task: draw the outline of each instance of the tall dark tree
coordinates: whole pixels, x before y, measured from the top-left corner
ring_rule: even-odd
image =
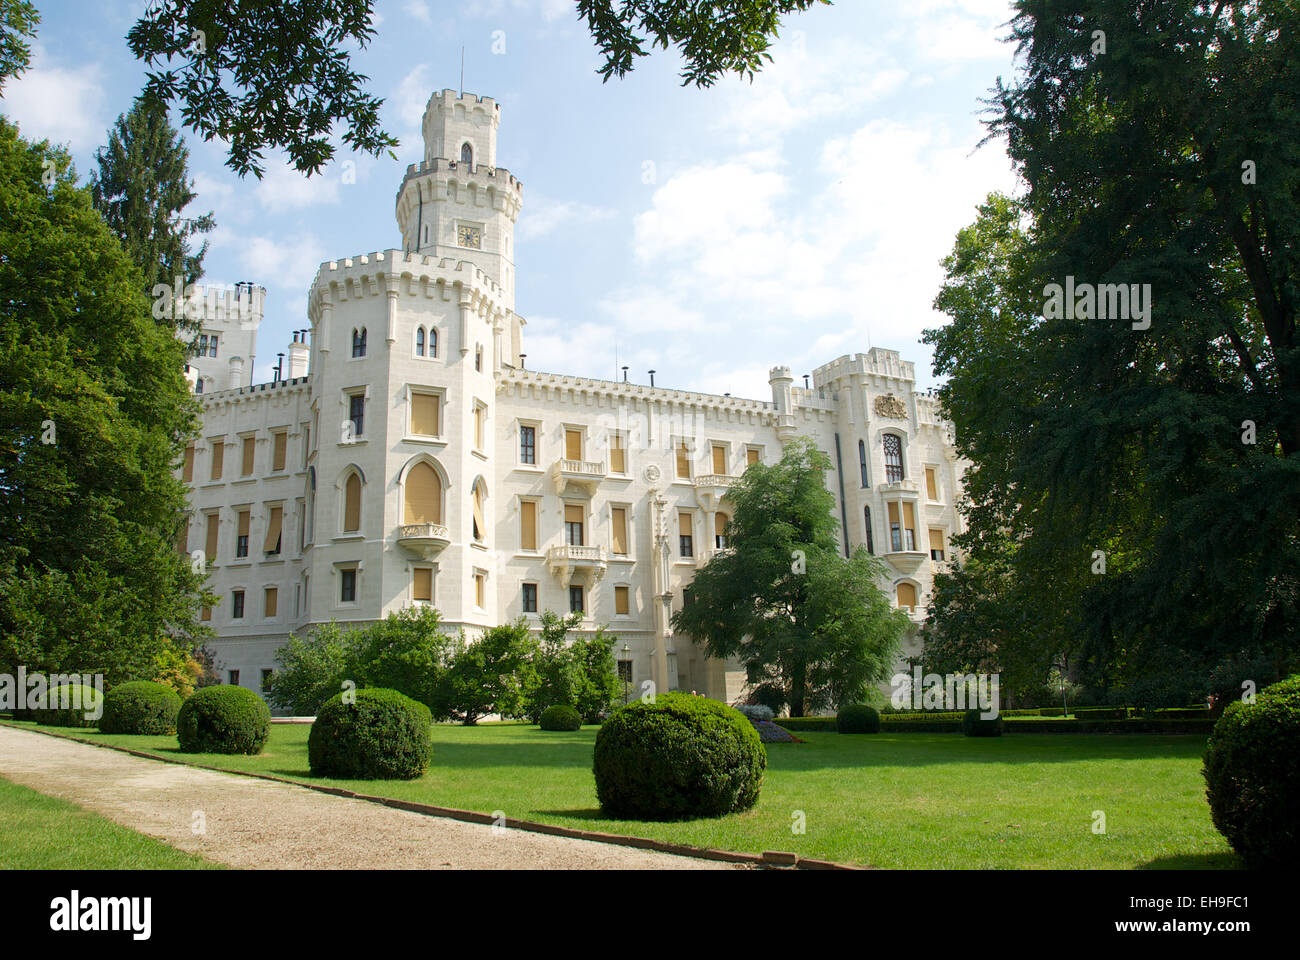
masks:
[[[153,678],[169,645],[193,650],[202,577],[176,547],[187,495],[175,471],[196,424],[196,405],[181,374],[185,348],[172,332],[154,322],[142,275],[93,208],[89,191],[78,187],[66,153],[22,140],[14,126],[0,117],[0,424],[0,672],[12,672],[21,663],[34,670],[104,673],[108,682]]]
[[[383,101],[364,91],[368,77],[355,71],[350,58],[355,48],[365,48],[374,39],[373,0],[226,0],[156,0],[133,27],[127,37],[131,51],[151,68],[145,94],[161,102],[179,104],[184,125],[207,140],[219,138],[229,143],[228,165],[240,175],[263,175],[265,150],[284,148],[296,169],[311,175],[333,160],[337,148],[330,138],[332,126],[341,123],[343,146],[374,155],[392,151],[398,141],[382,129],[379,116]],[[625,76],[650,47],[679,47],[686,61],[682,81],[705,87],[729,72],[751,77],[770,56],[767,51],[783,16],[831,0],[721,0],[707,4],[686,0],[578,0],[574,11],[589,29],[605,62],[598,70],[606,79]]]
[[[807,438],[798,438],[787,445],[779,463],[751,465],[727,495],[734,511],[727,533],[730,549],[711,558],[696,574],[689,589],[691,598],[673,617],[673,626],[705,646],[710,656],[739,658],[751,684],[776,684],[786,695],[792,716],[861,699],[870,685],[886,679],[909,620],[877,585],[885,578],[882,564],[862,548],[845,559],[836,540],[833,498],[825,487],[825,471],[831,469],[830,459]]]
[[[195,251],[192,241],[216,226],[211,213],[183,216],[196,194],[188,172],[189,150],[168,120],[165,108],[140,98],[111,128],[107,144],[96,152],[97,169],[91,173],[90,188],[94,204],[144,274],[146,290],[152,290],[155,284],[173,286],[180,277],[184,286],[195,282],[202,276],[207,240]]]
[[[29,66],[31,51],[28,41],[35,36],[40,19],[39,14],[30,0],[0,0],[0,91],[5,81],[22,73]]]

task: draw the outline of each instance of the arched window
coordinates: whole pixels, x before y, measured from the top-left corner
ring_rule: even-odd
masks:
[[[344,523],[343,528],[345,533],[351,533],[360,531],[362,481],[357,473],[351,473],[345,483],[344,510]]]
[[[304,525],[304,543],[312,543],[314,535],[314,518],[316,502],[316,477],[315,468],[311,467],[308,471],[308,480],[306,494]]]
[[[195,388],[195,394],[202,394],[204,391],[204,381],[201,377],[196,379]]]
[[[425,329],[422,327],[417,327],[416,333],[415,352],[417,356],[425,356]]]
[[[473,162],[473,153],[471,145],[467,142],[462,145],[461,152],[461,162],[468,165],[472,166]]]
[[[404,486],[405,507],[404,512],[404,523],[410,524],[421,523],[441,523],[442,486],[440,477],[432,465],[427,462],[418,462],[408,471]]]
[[[485,538],[484,499],[484,485],[482,480],[479,478],[474,481],[472,491],[472,536],[475,541],[483,542]]]
[[[868,476],[866,449],[864,440],[860,439],[858,445],[859,460],[860,464],[861,486],[866,489],[869,485]]]
[[[435,359],[438,355],[438,331],[434,328],[430,328],[428,332],[429,338],[428,356]]]
[[[367,335],[366,328],[362,327],[359,331],[354,328],[352,332],[352,357],[362,357],[366,355],[366,343]]]
[[[882,441],[886,473],[886,481],[890,483],[898,482],[904,479],[904,474],[901,437],[894,434],[885,434]]]
[[[866,545],[869,553],[874,554],[874,541],[870,506],[864,507],[864,514]]]
[[[913,611],[917,605],[917,596],[916,587],[910,583],[902,582],[897,585],[896,595],[897,599],[897,605],[900,609],[907,608]]]

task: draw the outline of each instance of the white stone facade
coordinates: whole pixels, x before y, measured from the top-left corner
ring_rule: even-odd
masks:
[[[286,380],[203,393],[204,426],[190,465],[193,516],[186,548],[207,553],[216,528],[210,583],[222,602],[210,614],[220,669],[256,691],[285,637],[329,620],[366,624],[411,604],[432,603],[452,630],[462,626],[472,635],[494,624],[582,604],[585,630],[607,623],[619,638],[615,658],[630,662],[632,688],[686,689],[733,701],[745,684],[737,664],[713,661],[668,623],[696,569],[714,554],[726,489],[753,459],[775,462],[786,439],[810,435],[837,466],[826,477],[849,550],[868,542],[887,563],[890,595],[913,608],[919,623],[931,580],[959,526],[960,465],[933,398],[914,390],[914,368],[889,349],[842,357],[814,370],[810,388],[796,387],[788,367],[773,368],[771,401],[744,399],[531,371],[522,362],[524,320],[514,312],[513,231],[522,206],[522,184],[494,162],[500,107],[490,99],[444,91],[433,95],[424,118],[425,160],[410,167],[398,193],[396,212],[405,247],[322,264],[309,294],[310,337],[289,346]],[[217,442],[222,443],[221,477],[212,477]]]

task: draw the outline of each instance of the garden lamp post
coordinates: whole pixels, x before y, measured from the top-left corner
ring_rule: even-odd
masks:
[[[629,697],[629,676],[630,670],[621,671],[623,674],[623,679],[625,690],[625,707],[628,703]],[[630,663],[628,656],[630,652],[630,646],[625,643],[622,648],[624,655],[624,661]]]

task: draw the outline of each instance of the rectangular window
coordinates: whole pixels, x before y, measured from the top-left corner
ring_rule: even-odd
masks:
[[[615,555],[626,556],[628,552],[627,519],[626,507],[612,507],[611,512],[612,542],[612,551]]]
[[[621,432],[613,432],[610,438],[610,471],[616,473],[625,475],[627,462],[626,453],[626,442],[625,435]]]
[[[676,477],[684,479],[690,478],[691,474],[690,453],[689,445],[687,441],[681,439],[676,446]]]
[[[285,470],[286,466],[287,452],[287,445],[288,435],[286,431],[279,431],[274,434],[272,471],[276,472]]]
[[[944,534],[941,529],[929,528],[930,555],[932,560],[941,561],[945,560],[945,551]]]
[[[537,501],[523,500],[520,504],[521,528],[521,549],[527,551],[537,551]]]
[[[760,450],[753,448],[749,448],[746,452],[746,465],[749,466],[758,463],[760,460]]]
[[[237,526],[237,540],[235,557],[245,559],[248,555],[248,546],[250,526],[250,511],[244,509],[238,513]]]
[[[215,440],[211,442],[212,455],[211,453],[211,462],[210,479],[215,481],[222,478],[225,445],[223,441],[219,440]]]
[[[565,527],[566,543],[571,546],[584,546],[584,511],[582,506],[569,504],[565,508]]]
[[[475,604],[480,609],[485,609],[485,597],[486,593],[485,586],[486,576],[481,573],[474,574],[475,600]]]
[[[195,446],[192,443],[185,448],[182,478],[184,482],[189,483],[193,481],[193,476],[195,457]]]
[[[209,337],[208,348],[208,356],[213,358],[217,357],[218,343],[219,337],[215,333]]]
[[[569,460],[578,461],[582,460],[582,435],[581,431],[572,429],[565,429],[565,458]]]
[[[211,621],[212,609],[210,606],[203,606],[201,613],[201,619],[203,622],[207,622]]]
[[[898,552],[902,550],[902,540],[901,525],[899,513],[899,506],[897,502],[890,502],[887,506],[891,548],[892,552]]]
[[[364,432],[365,395],[354,395],[349,398],[349,419],[353,425],[353,437],[361,437]]]
[[[264,553],[274,556],[281,554],[283,515],[283,507],[278,505],[270,507],[268,523],[264,546]]]
[[[215,563],[218,555],[218,543],[220,518],[218,512],[207,514],[206,524],[205,553],[206,557],[205,562],[209,564]]]
[[[278,614],[278,588],[274,587],[266,587],[264,593],[264,614],[266,618],[275,618]]]
[[[244,618],[244,609],[245,593],[241,590],[235,590],[232,594],[232,618],[237,620]]]
[[[692,514],[688,511],[679,511],[679,549],[681,558],[691,558],[693,554]]]
[[[340,601],[347,603],[355,602],[356,598],[357,570],[353,569],[340,570]]]
[[[716,513],[714,522],[715,530],[715,547],[720,550],[728,549],[729,543],[726,533],[728,519],[726,515],[722,513]]]
[[[439,421],[440,411],[439,397],[434,394],[412,393],[411,398],[411,433],[414,435],[434,437],[440,435],[440,425]]]
[[[615,602],[615,613],[619,615],[627,615],[629,612],[629,586],[615,586],[614,596]]]
[[[520,460],[521,464],[536,465],[536,430],[535,426],[521,425],[520,430]]]
[[[712,460],[713,474],[723,476],[727,475],[728,468],[727,463],[727,450],[726,446],[719,444],[712,445]]]
[[[580,585],[571,585],[569,589],[570,609],[570,613],[585,613],[584,596],[584,588]]]
[[[932,467],[926,467],[925,471],[927,494],[929,501],[938,501],[936,470]]]
[[[481,404],[476,404],[474,411],[474,438],[475,448],[480,451],[485,451],[485,431],[486,407]]]
[[[432,602],[432,568],[422,567],[414,569],[413,574],[412,595],[414,600],[418,602]]]
[[[240,671],[236,669],[228,670],[228,685],[238,686],[240,681]]]
[[[266,668],[261,669],[261,687],[262,693],[266,694],[270,692],[273,673],[272,669]]]
[[[524,613],[536,613],[538,608],[538,586],[534,583],[524,583],[522,586],[522,608]]]
[[[914,504],[910,502],[903,502],[904,535],[905,549],[909,551],[916,551],[916,533],[915,510]]]
[[[255,459],[255,447],[256,441],[254,437],[246,437],[242,439],[242,457],[241,476],[247,477],[252,475],[254,471]]]

